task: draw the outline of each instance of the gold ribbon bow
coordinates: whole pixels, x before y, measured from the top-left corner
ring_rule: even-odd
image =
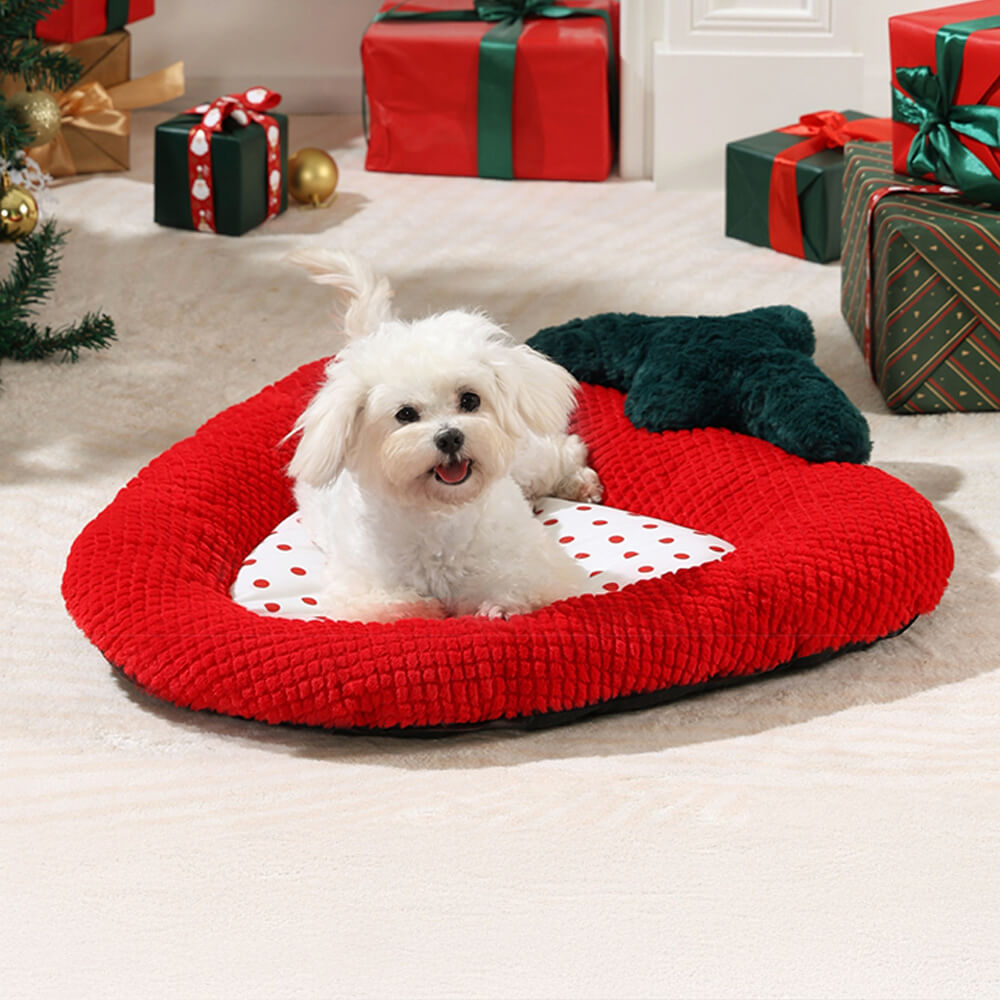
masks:
[[[28,149],[28,153],[42,169],[55,177],[74,175],[79,169],[64,133],[68,126],[92,133],[95,139],[99,135],[124,137],[129,135],[129,111],[155,105],[183,95],[185,87],[183,62],[179,61],[161,70],[106,88],[98,82],[88,82],[76,85],[58,95],[62,126],[58,135],[49,143]]]

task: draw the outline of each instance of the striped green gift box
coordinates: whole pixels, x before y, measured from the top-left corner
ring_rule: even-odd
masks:
[[[901,413],[1000,410],[1000,210],[962,201],[949,190],[893,172],[889,143],[851,143],[846,146],[843,201],[842,311],[890,408]]]

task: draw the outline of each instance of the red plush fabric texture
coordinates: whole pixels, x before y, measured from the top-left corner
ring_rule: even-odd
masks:
[[[294,508],[285,469],[295,443],[280,443],[322,378],[323,362],[315,362],[223,412],[148,465],[82,533],[72,547],[62,585],[72,618],[109,660],[150,693],[177,705],[266,721],[340,728],[432,727],[476,723],[578,709],[624,697],[764,672],[804,657],[886,637],[938,605],[954,561],[946,529],[931,505],[907,485],[870,466],[809,463],[760,440],[716,428],[654,434],[633,427],[623,414],[623,396],[612,389],[584,385],[575,423],[606,486],[606,504],[705,530],[734,543],[736,551],[717,562],[634,585],[612,595],[578,597],[505,622],[466,617],[440,621],[411,620],[390,624],[270,619],[238,607],[227,594],[244,556]]]

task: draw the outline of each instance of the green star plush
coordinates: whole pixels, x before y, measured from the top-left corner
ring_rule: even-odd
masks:
[[[871,445],[867,421],[847,397],[814,363],[815,338],[810,318],[797,308],[785,305],[759,308],[727,316],[663,317],[609,312],[541,330],[527,343],[565,367],[581,381],[611,387],[626,394],[625,414],[634,425],[654,432],[704,427],[721,427],[767,440],[788,452],[814,462],[836,461],[862,463],[870,458]]]

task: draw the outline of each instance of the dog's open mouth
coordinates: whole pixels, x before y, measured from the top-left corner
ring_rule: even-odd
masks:
[[[438,465],[432,470],[437,480],[447,485],[458,485],[465,482],[471,474],[472,460],[466,460],[453,462]]]

